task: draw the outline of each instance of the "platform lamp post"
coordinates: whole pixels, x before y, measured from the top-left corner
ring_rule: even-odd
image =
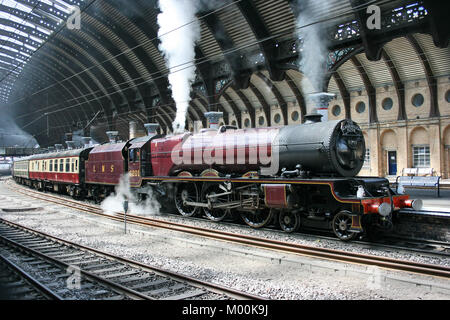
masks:
[[[123,203],[124,215],[124,229],[126,235],[127,232],[127,222],[126,217],[128,209],[128,200],[129,199],[125,198]]]

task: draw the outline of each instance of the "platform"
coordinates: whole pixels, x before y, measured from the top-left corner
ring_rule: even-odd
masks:
[[[411,196],[411,198],[418,198],[423,200],[423,210],[430,211],[437,211],[450,212],[450,189],[441,189],[439,199],[436,195],[436,190],[432,189],[405,188],[405,193]]]

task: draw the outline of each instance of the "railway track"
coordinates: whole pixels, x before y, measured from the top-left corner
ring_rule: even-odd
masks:
[[[108,300],[127,300],[131,299],[144,300],[183,300],[210,299],[214,300],[243,299],[262,299],[262,298],[220,286],[151,267],[93,249],[82,246],[0,219],[0,254],[24,269],[35,278],[37,282],[54,294],[57,299]]]
[[[4,256],[0,254],[0,300],[60,300],[60,297],[50,289],[45,286],[35,279],[34,277]]]
[[[218,240],[223,240],[255,247],[274,250],[343,262],[375,266],[427,275],[450,278],[450,268],[444,266],[424,264],[408,261],[404,261],[390,258],[324,248],[315,247],[268,239],[204,228],[173,222],[127,214],[127,223],[165,229],[192,234]],[[61,198],[46,194],[44,198],[40,193],[31,196],[29,191],[26,195],[42,200],[65,206],[91,214],[93,214],[117,221],[124,221],[124,214],[118,212],[111,215],[103,213],[101,209],[92,205],[84,204],[68,199],[61,203]]]
[[[419,253],[432,254],[438,256],[450,257],[450,244],[442,241],[436,241],[424,239],[408,238],[391,235],[386,235],[383,238],[369,241],[365,240],[353,241],[355,243],[367,246],[377,246],[388,249],[402,250]],[[38,199],[49,202],[62,205],[88,213],[102,216],[119,221],[123,221],[124,217],[123,213],[116,213],[112,216],[104,213],[99,207],[86,203],[81,203],[70,198],[52,195],[20,187],[24,193],[17,189],[13,190],[28,196],[32,196]],[[340,241],[330,232],[314,229],[304,229],[301,233],[308,236],[312,235],[315,237],[332,241]],[[129,218],[145,219],[150,222],[170,224],[172,223],[160,219],[146,218],[139,216],[127,214],[127,221],[130,222]],[[262,229],[273,232],[284,233],[269,226]],[[239,224],[231,222],[224,222],[223,220],[222,224],[227,224],[231,226]],[[204,221],[205,219],[190,216],[189,220],[197,219]],[[440,217],[445,216],[446,212],[438,212]],[[410,210],[405,213],[417,213]],[[65,203],[60,203],[62,199]],[[450,219],[450,213],[447,214]],[[426,215],[423,211],[421,214]],[[179,214],[175,216],[181,217]],[[183,226],[183,224],[177,224]]]

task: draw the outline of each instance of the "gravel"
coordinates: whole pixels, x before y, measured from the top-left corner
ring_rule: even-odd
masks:
[[[203,280],[209,281],[270,299],[295,300],[305,299],[312,300],[395,299],[448,299],[450,291],[432,290],[402,281],[400,283],[384,281],[385,276],[390,276],[440,284],[449,287],[449,282],[444,279],[435,280],[430,277],[395,272],[356,265],[346,265],[339,263],[285,254],[208,239],[160,229],[146,228],[128,225],[128,234],[123,234],[123,227],[120,223],[107,221],[103,218],[89,216],[78,211],[32,199],[8,190],[0,182],[0,207],[22,207],[26,205],[45,209],[26,212],[0,212],[0,217],[65,239],[143,263]],[[214,229],[321,247],[378,255],[424,263],[450,265],[448,259],[421,254],[375,248],[367,248],[361,245],[321,239],[299,234],[285,234],[264,230],[255,230],[242,226],[220,224],[196,220],[187,221],[181,217],[158,215],[156,218]]]

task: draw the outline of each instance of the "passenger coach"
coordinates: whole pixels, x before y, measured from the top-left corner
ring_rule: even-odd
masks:
[[[52,190],[58,192],[66,192],[72,196],[79,196],[83,193],[84,175],[84,163],[88,156],[89,152],[92,148],[70,150],[32,156],[15,163],[14,169],[22,176],[15,175],[16,181],[17,178],[26,179],[25,184],[29,185],[39,190]]]

